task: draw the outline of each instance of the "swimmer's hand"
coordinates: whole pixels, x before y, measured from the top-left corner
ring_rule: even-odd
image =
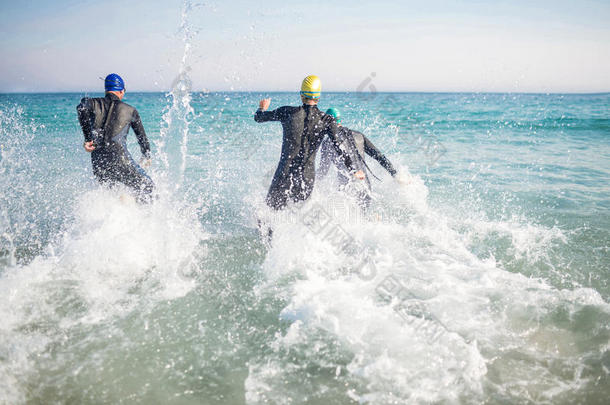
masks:
[[[412,176],[410,175],[405,175],[403,172],[396,174],[394,177],[397,182],[402,186],[406,186],[412,183]]]
[[[83,146],[86,152],[90,153],[94,150],[96,149],[94,143],[92,142],[94,141],[84,142]]]
[[[269,107],[271,102],[271,98],[267,98],[267,99],[260,100],[259,104],[259,108],[263,111],[266,111]]]
[[[140,161],[139,164],[142,168],[146,168],[147,169],[149,168],[151,164],[151,160],[149,157],[143,156]]]
[[[358,171],[354,173],[354,176],[359,180],[364,180],[365,178],[365,174],[362,170],[358,170]]]

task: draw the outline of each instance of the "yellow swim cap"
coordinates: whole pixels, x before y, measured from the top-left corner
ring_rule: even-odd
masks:
[[[317,76],[313,75],[309,75],[303,80],[300,93],[303,96],[310,99],[318,99],[321,94],[321,80]]]

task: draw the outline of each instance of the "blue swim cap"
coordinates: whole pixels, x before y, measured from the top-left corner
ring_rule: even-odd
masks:
[[[125,89],[125,85],[123,79],[117,74],[113,73],[106,76],[104,83],[105,81],[105,91],[121,91]]]

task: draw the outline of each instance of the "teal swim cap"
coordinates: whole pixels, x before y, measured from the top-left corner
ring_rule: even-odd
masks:
[[[337,123],[340,123],[341,121],[341,116],[339,110],[333,107],[331,108],[329,108],[325,113],[334,117]]]

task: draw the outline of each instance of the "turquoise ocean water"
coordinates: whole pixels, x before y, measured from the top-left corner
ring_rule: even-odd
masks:
[[[176,90],[172,93],[128,93],[124,101],[139,109],[154,152],[151,174],[157,185],[159,201],[143,208],[95,184],[74,109],[84,94],[0,94],[0,403],[340,404],[506,403],[603,404],[610,398],[610,95],[325,93],[320,108],[339,107],[344,125],[363,132],[397,167],[406,184],[397,184],[375,161],[367,162],[380,181],[373,180],[374,200],[368,213],[361,213],[349,196],[337,191],[332,175],[319,181],[308,203],[274,216],[262,204],[279,157],[282,127],[277,123],[256,124],[252,119],[260,97],[272,97],[272,107],[299,104],[297,93],[190,93]],[[272,245],[264,244],[255,225],[260,218],[276,229]],[[137,160],[140,153],[132,133],[129,146]],[[348,238],[356,249],[344,250],[340,241]]]

